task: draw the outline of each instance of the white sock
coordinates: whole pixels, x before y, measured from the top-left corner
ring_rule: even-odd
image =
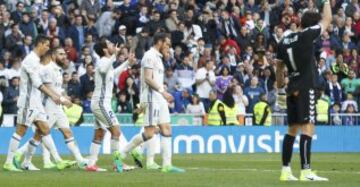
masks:
[[[25,166],[30,164],[29,163],[31,162],[32,158],[32,157],[35,153],[36,149],[40,143],[39,141],[32,139],[31,139],[28,144],[26,152],[25,151],[24,164]]]
[[[161,138],[161,146],[163,161],[163,167],[167,166],[171,166],[172,165],[171,161],[172,153],[172,146],[171,137],[167,137],[163,136]]]
[[[12,164],[14,155],[16,152],[18,148],[20,142],[22,138],[22,137],[15,132],[12,137],[9,144],[8,152],[6,162],[6,164]]]
[[[50,152],[49,151],[44,144],[43,142],[42,145],[42,151],[43,161],[44,165],[51,163],[52,163],[51,158]]]
[[[136,147],[138,146],[145,141],[146,141],[146,139],[144,133],[140,133],[136,135],[135,135],[131,141],[127,144],[123,151],[123,154],[126,155],[132,150]]]
[[[16,152],[21,154],[25,154],[26,150],[27,152],[27,147],[29,143],[29,141],[27,141],[24,145],[19,148]]]
[[[93,166],[95,165],[98,158],[98,155],[100,151],[101,146],[101,142],[94,142],[94,140],[91,144],[90,149],[89,164],[89,166]]]
[[[62,161],[61,157],[59,156],[61,155],[59,155],[54,142],[52,137],[49,133],[48,135],[42,137],[42,139],[43,143],[50,152],[54,159],[57,164],[59,162]]]
[[[283,166],[282,169],[284,171],[291,172],[291,170],[290,166]]]
[[[77,161],[78,163],[79,161],[79,163],[83,161],[84,159],[81,154],[78,147],[75,143],[74,137],[72,137],[67,139],[66,138],[65,142],[68,148],[74,156]]]
[[[150,165],[154,164],[154,161],[156,149],[156,143],[157,143],[156,139],[156,135],[153,136],[153,137],[146,142],[145,141],[146,152],[146,165]]]
[[[113,139],[112,137],[111,142],[111,153],[116,152],[114,151],[119,151],[119,145],[120,147],[119,140],[120,139]]]

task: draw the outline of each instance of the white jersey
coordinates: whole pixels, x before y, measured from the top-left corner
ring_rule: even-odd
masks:
[[[61,95],[64,91],[62,87],[63,81],[63,69],[60,67],[54,62],[50,62],[49,64],[45,65],[41,64],[40,75],[43,83],[49,85],[53,91],[59,95]],[[60,104],[56,104],[53,100],[46,95],[42,94],[42,102],[45,107],[46,112],[57,112],[62,111],[62,107]]]
[[[112,96],[114,81],[114,75],[118,74],[123,71],[127,69],[128,65],[127,61],[121,64],[121,65],[114,69],[113,65],[116,60],[115,54],[114,56],[113,54],[110,58],[106,57],[102,57],[99,61],[98,65],[95,70],[95,87],[91,101],[92,103],[96,103],[100,102],[100,104],[104,104],[110,105]]]
[[[145,53],[142,59],[141,64],[141,96],[140,100],[142,103],[157,102],[166,103],[166,101],[162,94],[158,92],[158,91],[151,88],[149,86],[145,81],[144,71],[147,67],[148,68],[153,70],[153,78],[157,84],[163,86],[164,82],[164,67],[162,59],[162,55],[159,51],[152,47],[151,49],[146,52]]]
[[[20,91],[19,98],[17,104],[18,108],[21,108],[26,110],[29,109],[43,109],[43,106],[41,102],[41,92],[38,88],[43,84],[39,74],[40,66],[40,59],[38,55],[34,52],[32,50],[25,58],[22,62],[20,77],[21,80],[20,85]]]

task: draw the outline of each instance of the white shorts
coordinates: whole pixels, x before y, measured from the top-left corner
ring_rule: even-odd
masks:
[[[43,108],[33,108],[27,109],[23,108],[19,108],[18,110],[17,117],[17,124],[21,124],[29,127],[32,126],[35,121],[40,121],[47,122],[48,118],[48,117]]]
[[[68,119],[64,112],[62,111],[58,112],[54,112],[48,113],[49,118],[48,120],[49,128],[70,128],[70,124]]]
[[[170,123],[170,115],[168,105],[167,103],[163,103],[147,102],[149,103],[145,103],[144,122],[144,126],[155,126],[159,125],[166,124]]]
[[[114,126],[119,126],[119,123],[116,117],[114,112],[112,111],[111,106],[105,105],[101,105],[98,103],[92,103],[91,106],[92,113],[94,114],[95,118],[95,128],[98,129],[98,128],[107,129]]]

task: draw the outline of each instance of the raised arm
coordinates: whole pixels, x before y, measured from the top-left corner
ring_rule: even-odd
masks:
[[[324,32],[330,25],[332,21],[332,13],[331,9],[330,2],[329,0],[323,0],[323,3],[324,7],[323,5],[322,20],[321,19],[320,23],[323,28],[322,27],[322,32]]]
[[[116,57],[117,56],[113,55],[109,58],[104,58],[104,57],[101,59],[99,64],[98,64],[100,72],[103,73],[107,72],[110,68],[116,61]]]

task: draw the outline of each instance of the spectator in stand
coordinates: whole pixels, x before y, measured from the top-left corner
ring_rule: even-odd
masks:
[[[70,97],[75,98],[73,97],[80,98],[81,94],[80,92],[81,86],[78,73],[75,71],[74,71],[71,76],[71,78],[68,84],[67,91],[67,93]]]
[[[33,38],[37,38],[36,37],[38,33],[37,28],[35,24],[31,19],[29,13],[28,14],[27,12],[22,14],[22,20],[19,25],[19,27],[23,35],[29,35],[33,37]]]
[[[166,27],[169,32],[172,32],[176,30],[177,28],[177,26],[180,21],[178,18],[177,13],[178,12],[174,9],[168,12],[168,17],[165,21]]]
[[[139,72],[139,70],[140,66],[138,65],[134,65],[129,69],[127,70],[122,72],[119,77],[118,80],[118,87],[120,90],[124,90],[126,87],[126,80],[130,77],[136,78],[135,77]]]
[[[19,85],[20,77],[16,77],[16,76],[10,80],[10,84],[6,91],[4,95],[3,106],[3,113],[8,114],[16,114],[18,109],[17,106],[17,102],[19,95]]]
[[[82,77],[81,76],[85,74],[86,74],[86,66],[90,64],[94,64],[93,59],[94,58],[90,55],[86,55],[82,58],[84,59],[80,59],[80,65],[78,67],[78,72],[77,70],[78,76]]]
[[[346,32],[345,32],[342,38],[341,47],[343,49],[347,49],[351,50],[356,48],[356,45],[352,42],[350,37],[351,35],[350,33]]]
[[[95,15],[91,14],[87,15],[87,22],[85,28],[85,37],[87,38],[89,34],[92,38],[98,39],[96,38],[100,37],[98,36],[98,32],[95,23],[96,25],[96,19]],[[86,44],[86,41],[85,42]]]
[[[57,23],[57,22],[56,18],[50,18],[49,21],[48,26],[44,31],[47,36],[48,36],[52,39],[58,38],[62,41],[63,39],[64,41],[65,35],[63,28],[58,26]]]
[[[352,115],[353,114],[357,113],[357,111],[356,107],[352,104],[349,104],[346,106],[346,110],[343,112],[347,115],[342,117],[342,125],[345,126],[350,126],[359,125],[359,117]]]
[[[120,19],[120,18],[122,14],[120,10],[116,9],[115,9],[111,11],[107,11],[103,12],[99,18],[96,23],[96,27],[100,38],[101,37],[103,36],[107,37],[111,36],[116,20]]]
[[[331,48],[339,49],[340,47],[339,43],[338,42],[334,36],[330,35],[328,31],[324,31],[321,36],[316,42],[316,44],[315,44],[317,49],[328,53],[330,52]]]
[[[149,32],[152,37],[153,35],[153,34],[161,30],[162,29],[166,29],[165,24],[163,20],[161,20],[161,16],[159,12],[157,11],[153,11],[151,18],[151,20],[147,23],[146,27],[150,28],[149,29]]]
[[[91,113],[91,98],[93,94],[93,91],[88,91],[90,92],[87,92],[85,97],[83,101],[82,99],[82,105],[84,114],[85,113]]]
[[[120,92],[119,95],[118,99],[118,103],[117,110],[114,111],[117,111],[119,113],[132,113],[132,110],[133,108],[130,102],[127,98],[127,94],[124,92]]]
[[[247,112],[251,113],[253,112],[253,108],[255,104],[259,101],[259,96],[264,93],[265,93],[264,89],[259,86],[259,82],[257,77],[255,76],[253,77],[252,77],[250,82],[250,86],[245,88],[244,90],[244,94],[246,95],[249,100],[249,104],[247,108]]]
[[[334,75],[331,75],[331,80],[328,81],[326,86],[325,93],[326,95],[330,96],[331,103],[338,103],[342,102],[343,98],[342,93],[342,88],[339,82],[338,83],[338,78],[336,74],[332,74]]]
[[[15,57],[13,61],[10,69],[7,70],[7,77],[8,79],[12,79],[14,77],[20,77],[21,75],[21,58],[19,57]]]
[[[228,11],[227,10],[223,10],[221,13],[220,22],[220,30],[221,34],[227,38],[235,40],[238,38],[239,34],[240,27],[239,22],[234,19],[234,18],[230,16]]]
[[[334,103],[331,107],[330,112],[331,122],[329,122],[333,125],[342,125],[342,120],[340,115],[341,111],[340,103]]]
[[[250,33],[249,29],[245,26],[243,26],[242,28],[241,26],[240,34],[238,40],[239,45],[242,50],[243,50],[242,54],[243,56],[244,51],[247,47],[251,45],[251,37],[249,33]]]
[[[11,13],[11,18],[15,23],[19,23],[21,20],[22,14],[24,13],[25,9],[25,4],[22,2],[18,2],[16,5],[16,9],[15,11]]]
[[[18,46],[22,44],[22,42],[23,34],[21,32],[17,23],[15,23],[11,25],[11,32],[7,37],[6,35],[5,42],[5,48],[12,52],[16,51],[17,48],[18,50]]]
[[[24,57],[28,54],[29,54],[33,47],[32,44],[32,36],[28,35],[27,34],[24,38],[23,43],[24,44],[20,45],[20,53],[21,55],[18,56]]]
[[[80,78],[80,83],[81,87],[80,88],[81,98],[87,98],[85,97],[89,94],[88,93],[93,91],[95,87],[94,78],[94,65],[92,64],[88,64],[86,67],[86,74],[82,75]]]
[[[80,8],[80,12],[81,10],[82,15],[91,14],[98,16],[99,16],[100,11],[101,7],[100,6],[100,2],[96,0],[82,0],[81,3]]]
[[[222,100],[223,99],[223,95],[226,91],[230,85],[231,81],[234,78],[230,75],[230,71],[229,67],[225,66],[222,66],[221,71],[220,69],[220,74],[216,79],[215,85],[217,92],[218,99]]]
[[[200,58],[198,62],[198,68],[200,68],[205,67],[207,62],[210,61],[216,62],[214,61],[216,60],[212,52],[212,46],[211,44],[207,44],[204,46],[204,50],[202,54],[200,54]]]
[[[211,61],[207,61],[205,67],[199,68],[197,71],[195,76],[197,89],[196,92],[199,96],[204,105],[206,111],[208,111],[210,103],[209,97],[209,93],[215,85],[216,79],[214,69],[213,71],[214,61],[209,60]]]
[[[185,113],[187,106],[191,101],[191,93],[192,93],[190,89],[186,88],[184,89],[180,89],[176,91],[171,93],[174,98],[175,107],[174,108],[174,113]]]
[[[137,17],[137,27],[144,27],[146,24],[147,23],[150,21],[149,15],[148,14],[149,10],[147,6],[141,6],[140,11]]]
[[[181,63],[182,64],[177,65],[174,72],[174,75],[179,83],[180,83],[181,89],[189,88],[193,88],[192,87],[195,82],[195,73],[192,66],[192,58],[191,53],[189,53],[185,55]]]
[[[175,92],[177,88],[178,89],[176,85],[177,85],[178,82],[176,76],[175,78],[174,72],[172,68],[168,68],[165,70],[165,74],[164,81],[167,86],[168,84],[168,89],[170,93]]]
[[[257,20],[257,21],[255,25],[255,27],[252,31],[253,39],[256,40],[260,35],[262,38],[264,45],[265,44],[264,47],[263,45],[264,49],[266,44],[265,43],[265,42],[269,40],[270,36],[269,30],[268,30],[269,28],[267,27],[262,19],[261,19]],[[257,47],[259,47],[258,45]]]
[[[352,70],[350,70],[349,73],[348,77],[343,79],[342,78],[341,85],[343,89],[344,93],[354,93],[356,89],[360,86],[360,79],[357,79],[356,77],[356,73]]]
[[[193,94],[191,98],[191,102],[186,106],[186,113],[194,115],[193,122],[195,125],[199,125],[203,124],[203,119],[206,114],[206,112],[203,104],[200,100],[200,98],[197,94]]]
[[[66,37],[68,38],[65,38],[65,42],[64,42],[65,44],[64,49],[67,55],[67,58],[71,61],[76,62],[78,57],[78,53],[76,49],[73,45],[73,42],[71,38],[70,37]]]
[[[150,49],[152,41],[151,37],[149,37],[149,30],[147,27],[143,27],[139,34],[138,34],[134,37],[133,38],[133,42],[131,50],[135,52],[135,56],[137,59],[141,59],[145,52],[146,51],[149,49]]]
[[[340,83],[342,79],[348,76],[349,70],[348,66],[345,62],[344,64],[343,55],[341,52],[342,51],[337,51],[336,58],[336,62],[331,65],[331,68],[332,72],[338,76],[338,78],[340,81]]]
[[[112,37],[111,41],[115,44],[122,44],[126,45],[128,43],[127,39],[126,34],[127,29],[125,25],[120,25],[118,29],[118,34],[113,37]]]
[[[270,38],[268,43],[271,44],[273,44],[276,49],[277,45],[283,37],[284,35],[284,30],[283,28],[279,26],[275,26],[274,31],[275,31],[274,34],[272,34]]]
[[[36,22],[38,32],[42,34],[46,34],[46,30],[48,30],[49,22],[49,13],[47,9],[43,9],[42,11],[41,9],[41,15],[36,21],[35,19],[35,24]]]
[[[69,26],[66,31],[66,36],[71,38],[74,43],[74,46],[78,52],[81,50],[81,47],[85,40],[85,28],[83,23],[83,19],[82,15],[75,15],[75,19],[74,23]]]
[[[358,105],[356,101],[354,99],[353,95],[351,93],[347,93],[346,96],[346,100],[342,103],[341,107],[341,111],[345,112],[348,106],[349,105],[353,105],[353,106],[356,111],[358,111]]]
[[[69,77],[71,76],[72,72],[76,71],[76,67],[74,62],[69,60],[70,59],[66,58],[65,57],[64,62],[62,67],[64,72],[68,73]]]
[[[126,81],[126,86],[124,91],[126,94],[126,100],[131,104],[132,108],[136,108],[134,107],[140,102],[139,97],[139,89],[138,85],[135,84],[135,80],[133,80],[137,78],[129,77],[128,77]]]

